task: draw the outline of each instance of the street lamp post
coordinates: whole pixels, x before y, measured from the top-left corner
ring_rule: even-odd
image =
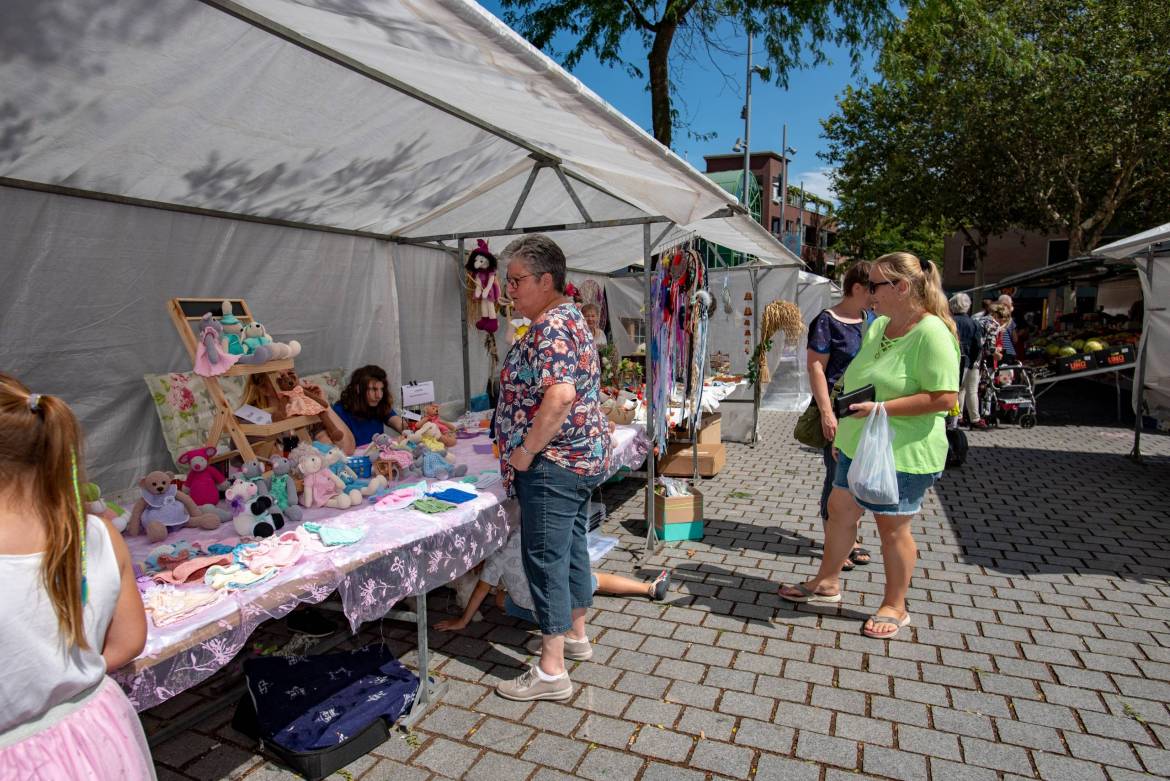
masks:
[[[794,147],[790,147],[787,142],[787,126],[785,123],[782,127],[782,142],[781,146],[782,168],[781,201],[781,243],[785,243],[788,231],[787,226],[787,213],[788,197],[787,184],[788,180],[789,154],[794,155],[797,151]]]

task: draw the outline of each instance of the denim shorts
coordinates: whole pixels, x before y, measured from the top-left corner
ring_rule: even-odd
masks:
[[[520,507],[521,521],[521,558],[533,601],[535,617],[543,635],[563,634],[571,628],[572,611],[592,606],[593,584],[587,542],[588,507],[591,494],[601,480],[601,476],[583,476],[556,464],[538,455],[527,472],[516,472],[513,484]]]
[[[931,487],[942,473],[919,474],[896,471],[899,500],[896,504],[876,504],[863,501],[855,496],[853,498],[861,507],[877,514],[901,516],[917,514],[920,510],[926,490]],[[849,490],[847,477],[852,460],[842,452],[837,451],[838,458],[833,483],[835,487]]]
[[[506,614],[518,619],[534,624],[539,624],[533,612],[516,604],[512,599],[510,594],[506,594],[504,607]],[[598,581],[596,575],[591,573],[592,584],[594,593],[596,593],[598,585]]]

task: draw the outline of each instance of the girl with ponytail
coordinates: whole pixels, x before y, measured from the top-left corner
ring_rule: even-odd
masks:
[[[856,527],[865,510],[873,512],[880,536],[886,582],[881,606],[861,627],[865,635],[881,639],[892,637],[911,620],[906,608],[906,595],[918,553],[909,522],[920,509],[925,492],[943,472],[947,450],[945,415],[957,403],[960,358],[955,326],[934,264],[902,251],[879,257],[870,267],[868,286],[871,308],[878,317],[866,331],[859,352],[843,374],[843,394],[873,385],[875,401],[853,404],[850,416],[840,419],[834,443],[837,466],[829,499],[824,554],[817,574],[806,583],[781,587],[780,596],[793,602],[840,603],[840,570],[852,546]],[[855,497],[848,488],[847,476],[867,417],[880,404],[885,408],[893,438],[893,450],[899,497],[895,504],[874,504]]]
[[[127,548],[120,535],[99,518],[84,514],[79,485],[84,479],[79,425],[69,406],[57,397],[34,393],[13,377],[0,373],[0,595],[0,657],[5,660],[0,682],[0,778],[76,779],[81,778],[114,778],[132,780],[154,778],[154,769],[141,725],[129,700],[106,673],[127,663],[142,651],[146,634],[145,615]]]

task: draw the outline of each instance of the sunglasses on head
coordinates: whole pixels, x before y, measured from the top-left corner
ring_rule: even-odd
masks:
[[[888,280],[875,283],[871,281],[868,284],[868,290],[870,294],[875,294],[878,288],[882,286],[895,284],[893,282]]]

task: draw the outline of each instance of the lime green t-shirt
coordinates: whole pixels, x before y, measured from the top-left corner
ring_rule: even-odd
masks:
[[[845,372],[843,379],[844,392],[850,392],[869,384],[874,386],[876,400],[880,402],[924,392],[956,392],[959,387],[959,348],[956,338],[940,318],[927,314],[907,334],[895,339],[884,339],[889,317],[879,317],[867,329],[858,353]],[[893,440],[893,451],[897,471],[915,474],[931,474],[943,471],[948,447],[945,430],[945,412],[914,416],[889,416]],[[840,419],[834,446],[853,459],[866,419],[862,417],[851,416]]]

